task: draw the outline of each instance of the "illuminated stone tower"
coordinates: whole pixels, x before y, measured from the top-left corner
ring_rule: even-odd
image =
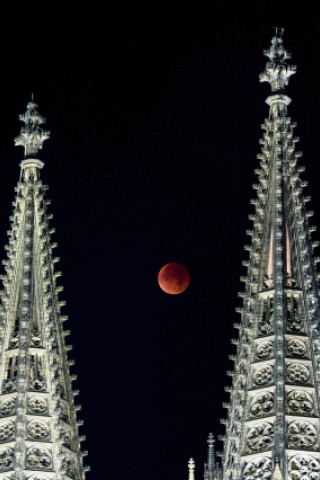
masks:
[[[21,163],[20,178],[17,185],[10,230],[8,234],[7,259],[3,262],[5,273],[2,278],[3,289],[1,293],[0,328],[0,480],[83,480],[88,468],[83,466],[80,443],[84,438],[78,435],[78,427],[81,423],[76,419],[76,411],[80,408],[73,402],[77,392],[72,389],[73,375],[68,371],[71,363],[66,352],[71,348],[64,342],[68,331],[63,329],[62,324],[66,318],[60,313],[63,302],[58,297],[62,288],[56,284],[60,273],[54,268],[57,260],[53,253],[56,244],[51,241],[50,215],[46,212],[49,201],[45,199],[46,186],[41,183],[40,172],[44,164],[38,158],[38,152],[50,134],[39,127],[46,120],[37,113],[35,102],[31,101],[27,106],[27,111],[19,117],[24,124],[20,134],[15,140],[15,144],[24,147],[25,158]]]
[[[264,52],[268,59],[265,70],[260,76],[260,82],[267,81],[271,87],[271,93],[266,102],[269,107],[269,115],[262,127],[264,132],[261,140],[260,167],[257,171],[256,197],[252,202],[256,212],[251,216],[252,228],[248,233],[252,240],[246,248],[249,254],[243,265],[247,268],[242,306],[239,310],[241,321],[235,326],[239,331],[238,338],[232,342],[236,345],[234,372],[230,372],[233,384],[227,389],[230,393],[230,403],[225,406],[228,412],[227,419],[223,421],[226,427],[221,469],[215,468],[211,478],[222,478],[226,480],[320,480],[320,388],[319,286],[316,264],[319,260],[314,254],[314,248],[318,243],[312,240],[313,227],[310,223],[311,212],[307,210],[308,197],[303,195],[303,187],[307,184],[299,177],[304,168],[299,165],[300,152],[296,150],[297,139],[294,135],[294,124],[288,115],[288,107],[291,101],[284,91],[290,77],[296,70],[286,63],[290,56],[283,46],[282,31],[276,30],[269,49]]]

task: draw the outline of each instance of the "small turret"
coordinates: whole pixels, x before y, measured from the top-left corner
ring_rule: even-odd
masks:
[[[208,450],[207,463],[205,463],[204,474],[204,480],[213,480],[214,478],[215,462],[214,443],[215,443],[212,433],[209,433],[207,441],[208,446]]]

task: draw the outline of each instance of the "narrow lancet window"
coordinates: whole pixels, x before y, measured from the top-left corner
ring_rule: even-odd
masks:
[[[299,310],[298,299],[292,295],[287,297],[287,329],[289,333],[303,333],[304,330],[302,314]]]
[[[32,321],[32,327],[31,346],[33,346],[38,347],[42,345],[42,341],[41,334],[40,332],[36,314],[37,313],[33,312]]]
[[[291,245],[288,226],[286,224],[286,271],[287,279],[286,283],[288,287],[294,287],[296,282],[295,281],[293,273],[292,264],[292,258]]]
[[[273,263],[273,231],[271,231],[270,235],[269,250],[267,268],[265,286],[267,288],[271,288],[273,285],[273,272],[274,268]]]
[[[43,362],[43,360],[41,356],[36,354],[37,355],[31,355],[30,364],[30,388],[33,390],[40,391],[44,391],[46,386],[44,375]]]
[[[259,335],[262,336],[266,336],[272,333],[274,328],[273,321],[274,323],[274,315],[273,298],[267,298],[269,299],[263,301],[262,306],[262,317],[260,322],[259,323]]]
[[[3,393],[8,392],[14,391],[16,390],[16,386],[17,364],[17,358],[14,354],[14,356],[10,356],[8,359],[7,367],[7,371],[5,380],[4,380],[2,389]]]
[[[17,348],[18,346],[18,338],[19,324],[19,320],[17,315],[16,315],[14,320],[14,324],[13,324],[11,333],[10,335],[8,348],[10,349]]]

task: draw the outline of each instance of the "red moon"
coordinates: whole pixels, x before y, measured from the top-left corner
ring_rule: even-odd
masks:
[[[158,282],[161,289],[166,293],[174,295],[179,294],[183,292],[188,288],[190,281],[190,276],[187,268],[183,265],[175,262],[171,262],[163,266],[160,270],[158,276]]]

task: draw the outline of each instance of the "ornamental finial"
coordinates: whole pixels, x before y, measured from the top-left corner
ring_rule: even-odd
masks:
[[[283,92],[290,76],[296,72],[296,66],[289,66],[286,64],[286,60],[291,58],[291,54],[284,49],[282,37],[285,29],[275,27],[275,33],[271,41],[271,45],[269,49],[263,51],[264,55],[268,57],[269,61],[267,63],[264,71],[259,75],[260,82],[266,81],[270,83],[272,92]]]
[[[215,469],[215,458],[214,445],[215,441],[212,433],[209,433],[207,441],[208,447],[208,451],[207,462],[205,465],[204,480],[212,480],[214,479]]]
[[[195,478],[194,474],[195,468],[195,463],[193,459],[194,458],[190,458],[188,462],[188,470],[189,474],[188,475],[188,480],[194,480]]]
[[[39,150],[42,149],[43,142],[50,137],[50,132],[42,130],[43,129],[39,126],[45,122],[45,118],[39,115],[36,109],[37,107],[33,100],[33,95],[32,93],[31,100],[27,105],[27,109],[25,113],[19,115],[19,119],[24,122],[25,126],[21,128],[20,135],[14,139],[16,146],[23,146],[25,150],[25,154],[24,155],[26,159],[37,155]]]
[[[207,442],[209,446],[213,446],[215,442],[214,438],[212,433],[209,433],[208,437]]]

